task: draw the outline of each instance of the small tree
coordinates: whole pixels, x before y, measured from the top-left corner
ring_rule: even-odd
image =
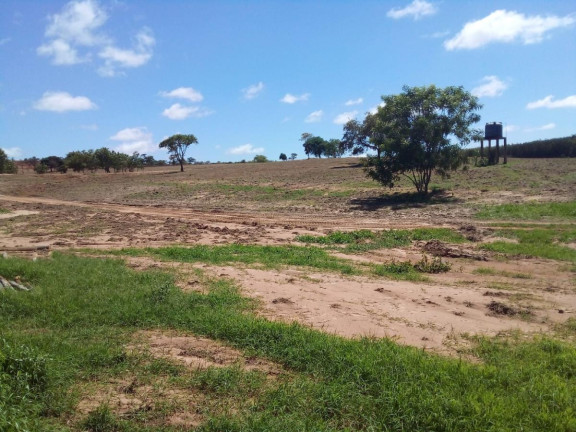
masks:
[[[279,156],[279,160],[284,161],[286,161],[288,159],[286,154],[285,153],[281,153]]]
[[[268,162],[268,160],[266,156],[264,155],[256,155],[253,160],[253,162],[260,163]]]
[[[414,185],[418,193],[427,194],[432,173],[436,172],[444,177],[451,170],[458,168],[464,160],[461,148],[479,135],[479,131],[470,127],[481,119],[477,112],[481,107],[477,98],[460,87],[449,87],[442,89],[432,85],[423,87],[403,87],[403,93],[381,97],[385,103],[370,120],[371,126],[363,132],[372,138],[372,142],[377,144],[378,155],[367,158],[366,169],[369,176],[386,186],[393,187],[400,176],[406,176]]]
[[[187,135],[177,134],[170,137],[163,141],[159,144],[159,148],[166,148],[170,155],[170,160],[180,164],[181,172],[185,171],[184,170],[185,154],[187,149],[189,145],[198,143],[197,139],[193,134]]]
[[[292,160],[295,160],[297,157],[297,153],[291,153],[290,158],[288,159]]]

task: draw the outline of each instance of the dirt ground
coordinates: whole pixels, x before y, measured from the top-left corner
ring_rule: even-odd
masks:
[[[239,265],[215,266],[204,264],[177,265],[182,270],[200,268],[212,276],[233,279],[245,294],[261,300],[261,314],[273,320],[295,321],[347,337],[369,336],[394,338],[400,342],[440,352],[455,353],[469,334],[494,334],[516,330],[531,333],[547,333],[576,313],[576,287],[573,273],[565,270],[566,263],[525,257],[509,259],[478,251],[477,244],[494,240],[494,221],[484,222],[473,219],[474,210],[483,204],[537,201],[566,201],[576,199],[576,160],[511,160],[509,165],[462,171],[436,184],[443,190],[424,203],[407,199],[408,185],[389,191],[366,179],[357,159],[335,159],[253,164],[226,164],[190,166],[181,174],[172,167],[120,174],[84,173],[35,175],[30,172],[0,177],[0,207],[11,212],[0,214],[0,250],[9,255],[44,256],[54,251],[85,247],[107,249],[169,245],[216,244],[297,244],[297,234],[322,234],[337,230],[446,227],[470,233],[470,243],[454,248],[469,253],[442,258],[453,266],[449,272],[431,276],[428,282],[395,281],[375,276],[347,276],[303,268],[268,270]],[[417,261],[427,254],[423,244],[416,243],[404,248],[379,250],[344,256],[348,260],[383,264],[393,259]],[[135,268],[168,265],[145,259],[127,260]],[[183,289],[194,289],[193,279],[182,284]]]

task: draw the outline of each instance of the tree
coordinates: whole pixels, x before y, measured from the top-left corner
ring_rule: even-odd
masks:
[[[309,133],[302,133],[301,136],[300,141],[304,142],[303,143],[305,154],[306,154],[308,159],[310,158],[311,151],[309,147],[306,145],[306,141],[311,138],[313,137],[313,135]]]
[[[281,153],[279,156],[279,160],[284,161],[286,161],[288,159],[286,154],[285,153]]]
[[[3,149],[0,148],[0,173],[11,174],[17,174],[18,170],[18,168],[14,161],[9,159],[8,156]]]
[[[413,183],[418,193],[426,195],[433,171],[444,176],[461,165],[464,159],[461,148],[480,135],[480,131],[471,128],[472,125],[480,120],[480,115],[475,112],[481,109],[478,98],[461,88],[452,86],[443,89],[432,86],[412,87],[404,86],[402,94],[382,96],[385,106],[379,108],[377,113],[370,117],[369,126],[364,131],[373,144],[377,145],[378,156],[368,156],[366,163],[367,174],[384,185],[392,188],[400,176],[405,176]]]
[[[291,153],[290,158],[290,160],[295,160],[297,157],[297,153]]]
[[[311,154],[317,157],[321,158],[325,151],[326,147],[326,141],[322,138],[305,132],[302,136],[304,150],[308,157],[309,158]]]
[[[96,159],[99,167],[103,169],[106,173],[110,173],[110,169],[113,165],[114,157],[114,151],[110,151],[108,148],[104,147],[94,151],[94,156]]]
[[[264,155],[256,155],[253,160],[253,162],[260,163],[268,162],[268,160],[266,156]]]
[[[46,165],[50,172],[52,172],[55,170],[60,170],[60,168],[64,165],[64,161],[61,157],[57,156],[49,156],[41,159],[41,164]]]
[[[181,172],[185,171],[184,170],[185,154],[187,149],[189,145],[198,143],[197,139],[193,134],[187,135],[177,134],[170,137],[163,141],[159,144],[159,148],[166,148],[170,155],[170,159],[175,162],[179,163],[181,168]]]
[[[327,157],[332,157],[334,158],[341,157],[343,153],[340,145],[341,141],[337,139],[331,139],[329,140],[324,142],[324,155]]]
[[[385,132],[381,123],[381,117],[376,113],[368,113],[362,123],[359,122],[355,119],[349,120],[344,127],[344,134],[340,144],[341,155],[349,151],[353,155],[358,155],[366,153],[370,151],[376,151],[378,157],[380,157],[381,146],[383,145],[386,138]],[[382,109],[382,106],[377,109]]]

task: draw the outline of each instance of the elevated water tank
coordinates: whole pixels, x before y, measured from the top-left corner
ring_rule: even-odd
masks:
[[[500,122],[493,122],[491,123],[486,123],[485,128],[485,139],[502,139],[503,137],[503,130],[502,123]]]

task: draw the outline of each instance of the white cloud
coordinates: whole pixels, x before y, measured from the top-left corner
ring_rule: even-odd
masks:
[[[4,38],[0,39],[0,46],[4,45],[11,41],[11,38],[9,37]]]
[[[139,67],[148,62],[152,56],[152,49],[155,44],[155,40],[150,30],[146,28],[137,33],[131,49],[124,49],[117,47],[112,38],[107,35],[102,29],[108,19],[108,15],[103,7],[95,0],[73,0],[66,4],[59,13],[49,16],[45,34],[47,41],[37,48],[37,54],[51,58],[54,65],[72,65],[85,62],[91,62],[95,53],[104,62],[98,69],[98,73],[104,76],[116,76],[120,69]]]
[[[554,123],[550,123],[545,125],[537,127],[525,129],[526,132],[531,132],[540,131],[551,130],[556,128],[556,124]]]
[[[450,33],[450,31],[439,31],[429,34],[425,35],[422,37],[428,38],[432,38],[434,39],[439,38],[443,38],[449,35]]]
[[[99,52],[98,56],[104,60],[104,65],[98,69],[99,74],[103,76],[115,76],[118,72],[117,68],[133,68],[141,66],[147,63],[151,58],[153,53],[152,49],[155,44],[155,40],[149,29],[143,29],[137,34],[134,48],[130,49],[123,49],[110,45],[106,46]]]
[[[289,93],[287,93],[280,101],[284,103],[291,104],[293,104],[300,101],[307,101],[310,95],[309,93],[305,93],[301,95],[293,95]]]
[[[520,127],[516,125],[506,125],[505,130],[506,133],[519,131],[520,129]]]
[[[202,94],[196,90],[190,87],[181,87],[168,92],[160,92],[161,96],[169,98],[177,98],[186,99],[192,102],[201,102],[204,98]]]
[[[9,148],[2,148],[6,154],[9,158],[21,158],[23,154],[23,152],[21,148],[17,147],[11,147]]]
[[[255,147],[251,144],[245,144],[227,150],[226,152],[227,154],[236,155],[246,155],[262,153],[264,152],[264,148],[262,147]]]
[[[97,2],[92,0],[85,0],[83,1],[72,1],[65,5],[61,13],[50,16],[49,19],[50,23],[45,32],[46,37],[66,40],[79,45],[88,46],[96,45],[107,41],[107,37],[96,32],[107,21],[108,17],[103,8],[101,8]]]
[[[79,57],[77,50],[71,47],[69,43],[61,39],[56,39],[47,44],[42,45],[37,48],[37,54],[45,56],[53,56],[52,63],[56,65],[72,65],[88,61],[88,59]]]
[[[37,110],[58,112],[75,111],[82,111],[96,109],[97,107],[90,99],[84,96],[73,96],[66,92],[45,92],[41,98],[33,104],[33,108]]]
[[[572,108],[576,107],[576,95],[572,95],[560,100],[553,100],[554,96],[550,95],[542,99],[537,101],[528,103],[526,107],[527,109],[546,108],[550,109],[557,108]]]
[[[501,96],[506,88],[507,90],[508,85],[502,81],[496,76],[486,76],[481,80],[482,84],[481,85],[473,89],[471,93],[478,97],[494,97]]]
[[[433,4],[423,0],[415,0],[404,8],[393,8],[387,12],[387,16],[394,19],[399,19],[412,16],[415,21],[425,16],[432,15],[437,12],[437,8]]]
[[[114,135],[110,137],[110,140],[121,142],[114,150],[125,153],[130,154],[134,152],[145,153],[149,153],[155,151],[157,149],[153,142],[152,134],[144,127],[137,127],[133,128],[126,128],[119,131]]]
[[[362,104],[363,102],[363,98],[357,98],[359,99],[352,100],[348,100],[345,104],[346,106],[350,106]]]
[[[358,112],[359,111],[351,111],[349,112],[345,112],[340,114],[334,118],[333,123],[338,124],[344,124],[353,119],[357,116]]]
[[[162,115],[170,119],[175,120],[181,120],[190,117],[202,118],[212,114],[214,112],[200,107],[188,106],[184,106],[178,103],[171,106],[163,111]]]
[[[531,44],[541,42],[549,31],[558,28],[570,26],[576,22],[576,18],[572,16],[560,17],[552,15],[546,16],[529,16],[513,11],[497,10],[484,18],[466,23],[461,31],[454,37],[444,42],[444,46],[447,50],[468,49],[475,49],[491,43],[510,43],[519,40],[525,44]]]
[[[249,88],[242,89],[242,92],[244,96],[244,99],[249,100],[256,98],[263,90],[265,86],[263,82],[259,82],[258,84],[255,84],[248,87]]]
[[[313,123],[321,121],[321,120],[323,116],[323,112],[322,110],[318,110],[311,113],[306,117],[305,122],[308,123]]]

